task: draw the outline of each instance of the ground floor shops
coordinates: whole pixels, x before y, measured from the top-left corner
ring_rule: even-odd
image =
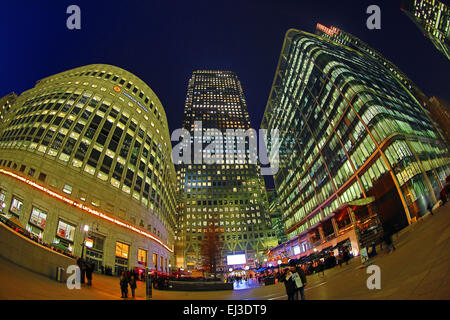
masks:
[[[71,200],[66,196],[44,188],[40,188],[38,184],[30,184],[15,177],[0,173],[0,213],[7,219],[14,219],[30,236],[45,244],[53,246],[68,252],[77,257],[82,257],[93,265],[95,271],[102,272],[109,270],[111,274],[118,274],[123,270],[129,270],[138,267],[168,272],[173,256],[172,248],[151,238],[141,230],[134,226],[112,216],[103,213],[93,207],[81,204]]]
[[[285,265],[292,259],[304,261],[308,260],[312,261],[331,255],[338,258],[345,250],[353,257],[359,256],[363,249],[366,253],[372,246],[377,245],[383,241],[386,230],[383,230],[383,225],[377,212],[375,198],[371,197],[351,202],[341,206],[331,214],[329,218],[319,224],[308,232],[269,251],[267,255],[265,266],[270,267],[279,264]]]

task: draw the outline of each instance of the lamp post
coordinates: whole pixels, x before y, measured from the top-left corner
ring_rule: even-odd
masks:
[[[83,235],[83,239],[82,248],[81,258],[84,259],[84,250],[85,246],[86,234],[89,230],[89,226],[88,225],[84,225],[83,231],[84,231]]]
[[[280,260],[278,260],[277,263],[279,267],[279,273],[281,273],[281,267],[282,261]]]

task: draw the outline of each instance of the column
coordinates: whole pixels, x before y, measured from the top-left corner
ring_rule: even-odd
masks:
[[[331,219],[333,228],[335,236],[337,237],[339,234],[339,229],[336,221],[334,217],[332,218]]]

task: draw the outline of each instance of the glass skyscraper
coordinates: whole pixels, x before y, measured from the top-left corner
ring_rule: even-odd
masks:
[[[423,108],[400,79],[386,70],[387,66],[370,54],[355,50],[326,38],[292,29],[287,32],[261,127],[280,130],[280,169],[274,177],[289,243],[273,250],[273,255],[297,257],[345,242],[351,245],[354,254],[358,254],[358,238],[354,229],[355,221],[360,218],[351,210],[341,210],[349,204],[372,202],[365,213],[375,211],[385,228],[402,228],[427,212],[427,205],[436,203],[439,192],[450,170],[448,149]]]
[[[206,146],[213,138],[207,134],[209,129],[216,129],[225,137],[219,144],[225,157],[213,163],[196,163],[177,165],[180,193],[182,197],[179,239],[182,244],[182,258],[178,261],[186,267],[192,269],[203,267],[202,245],[213,235],[220,244],[218,269],[228,270],[227,256],[236,255],[245,255],[245,261],[241,261],[240,265],[252,267],[259,263],[258,254],[271,245],[276,244],[275,233],[270,228],[270,221],[268,213],[266,191],[259,164],[248,162],[250,148],[249,141],[245,140],[245,150],[243,155],[237,147],[238,142],[233,137],[231,143],[226,143],[228,130],[250,130],[250,121],[246,102],[240,82],[236,74],[230,71],[199,70],[194,72],[189,81],[185,105],[185,117],[182,127],[191,133],[191,144],[198,142],[203,148],[202,154],[204,159],[218,153],[218,150],[207,150]]]
[[[450,60],[450,11],[448,7],[438,0],[403,0],[402,10],[432,42],[436,48],[440,51]]]

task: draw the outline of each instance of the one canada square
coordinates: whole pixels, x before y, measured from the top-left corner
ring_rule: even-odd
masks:
[[[225,271],[231,268],[255,267],[259,264],[264,250],[277,243],[274,232],[270,228],[270,222],[267,210],[267,197],[264,183],[258,163],[248,161],[251,144],[244,136],[245,151],[238,147],[239,137],[227,135],[231,131],[246,131],[251,128],[246,102],[240,82],[235,72],[227,71],[198,70],[194,71],[189,81],[185,106],[183,126],[191,135],[191,151],[200,144],[203,161],[195,161],[193,151],[191,157],[193,161],[189,164],[177,165],[178,177],[180,186],[181,204],[178,239],[181,246],[181,254],[177,253],[177,265],[182,265],[190,269],[204,268],[205,260],[202,248],[209,237],[214,236],[217,241],[217,269]],[[223,154],[221,159],[208,163],[207,159]],[[223,134],[222,142],[217,140],[217,135],[212,135],[211,132]],[[216,147],[211,149],[211,143],[215,139]],[[239,258],[234,263],[232,258]]]

